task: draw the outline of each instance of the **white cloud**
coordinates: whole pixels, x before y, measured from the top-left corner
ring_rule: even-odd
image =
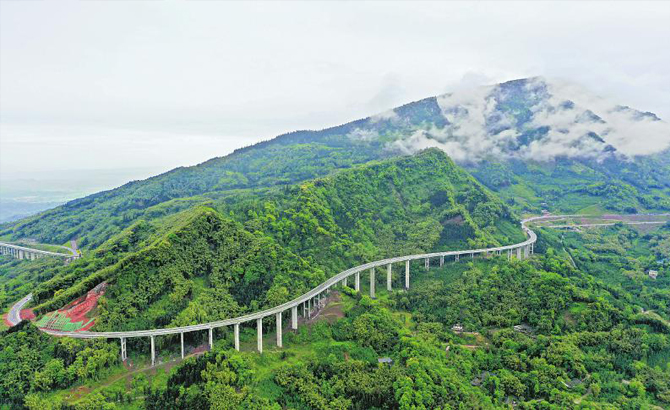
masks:
[[[524,85],[523,92],[529,102],[524,103],[533,112],[530,121],[517,128],[513,115],[497,109],[498,99],[509,98],[499,86],[486,86],[460,89],[436,98],[448,125],[442,129],[432,129],[414,133],[408,138],[394,142],[392,147],[403,152],[412,152],[432,146],[441,148],[457,161],[476,161],[489,157],[499,158],[510,157],[547,161],[560,156],[600,159],[610,155],[621,155],[629,157],[657,153],[670,147],[670,128],[666,122],[657,120],[632,109],[623,109],[615,103],[591,93],[579,86],[564,81],[533,78]],[[528,130],[546,129],[545,135],[540,134],[528,143],[519,143],[518,139]],[[612,154],[611,146],[616,150],[616,154]]]
[[[350,139],[358,141],[371,141],[379,137],[378,133],[372,130],[362,129],[357,128],[352,131],[347,135]]]

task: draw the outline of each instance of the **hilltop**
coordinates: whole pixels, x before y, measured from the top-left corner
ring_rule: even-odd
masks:
[[[331,276],[354,265],[394,255],[434,251],[442,249],[478,248],[518,242],[524,237],[510,209],[439,150],[431,149],[412,156],[371,163],[282,189],[236,193],[210,202],[209,206],[200,206],[151,221],[139,221],[111,239],[91,255],[69,265],[52,270],[53,276],[34,288],[35,313],[40,314],[65,306],[104,282],[107,286],[93,330],[133,330],[162,326],[176,326],[212,321],[283,303],[305,292]],[[40,282],[40,277],[25,275],[24,281]]]

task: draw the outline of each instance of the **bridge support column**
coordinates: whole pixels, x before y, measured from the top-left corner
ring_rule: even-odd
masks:
[[[20,250],[18,251],[19,259],[23,260],[24,258],[24,251],[22,250]]]
[[[310,318],[311,318],[311,310],[312,312],[311,305],[311,299],[308,299],[307,302],[307,317]]]
[[[343,280],[343,286],[346,287],[347,287],[347,283],[348,277],[345,277]]]
[[[410,261],[408,260],[406,261],[405,270],[405,289],[409,289],[410,279]]]
[[[181,359],[183,360],[185,356],[184,341],[184,333],[182,332],[180,333],[181,351]]]
[[[277,347],[281,348],[283,347],[282,332],[282,312],[278,312],[276,315],[276,322],[277,330],[276,328],[277,343]]]
[[[155,366],[155,338],[154,336],[150,336],[151,342],[151,359],[152,367]]]
[[[373,299],[375,299],[375,269],[374,267],[370,269],[370,297]]]
[[[533,254],[534,254],[534,243],[531,243],[530,246],[530,253]]]
[[[440,260],[439,265],[441,267],[443,267],[444,263],[444,256],[440,256]]]
[[[457,254],[455,256],[455,261],[458,262],[459,262],[460,256],[461,255]]]
[[[388,264],[387,267],[387,291],[392,291],[392,264]]]
[[[121,358],[124,363],[126,359],[127,359],[126,338],[120,338],[121,348]]]
[[[298,328],[298,317],[297,306],[295,306],[291,308],[292,315],[291,326],[293,330],[297,330]]]
[[[213,349],[213,328],[209,328],[209,346],[211,352]]]
[[[358,292],[360,291],[360,272],[356,272],[355,275],[355,291]]]
[[[521,253],[521,249],[520,247],[516,249],[517,257],[517,259],[521,260],[520,259],[522,258]]]
[[[262,323],[262,318],[258,318],[260,319],[257,319],[257,348],[258,352],[262,354],[263,350],[263,344]]]
[[[510,248],[508,251],[508,261],[510,261],[512,257],[512,251]]]
[[[430,262],[429,258],[425,258],[425,269],[428,271],[430,267]]]
[[[234,347],[236,351],[240,351],[240,340],[239,336],[240,332],[240,325],[241,324],[238,323],[234,324]]]

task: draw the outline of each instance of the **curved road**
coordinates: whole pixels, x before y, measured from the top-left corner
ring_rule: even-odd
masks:
[[[7,320],[13,326],[17,325],[22,320],[20,317],[20,312],[25,304],[29,302],[32,298],[32,294],[29,294],[14,305],[11,308],[7,316]]]
[[[69,254],[47,251],[39,249],[22,246],[4,242],[0,242],[0,248],[21,252],[21,255],[26,254],[32,254],[36,255],[45,256],[59,257],[67,259],[75,259],[79,257],[78,253],[76,250],[60,245],[52,245],[66,249],[70,252]]]
[[[41,329],[45,332],[52,335],[79,338],[115,338],[122,339],[136,337],[151,337],[161,335],[181,334],[188,332],[211,329],[240,324],[256,320],[260,322],[264,318],[272,316],[280,317],[281,313],[292,309],[295,317],[297,308],[301,305],[310,306],[311,300],[317,298],[332,287],[352,276],[356,277],[356,282],[360,284],[360,273],[371,269],[371,276],[374,268],[391,265],[400,262],[406,262],[406,287],[409,287],[409,261],[434,258],[455,257],[457,261],[462,255],[473,257],[478,254],[501,254],[507,250],[509,259],[515,250],[517,258],[527,257],[532,251],[532,247],[537,239],[536,234],[526,226],[527,223],[540,219],[558,218],[558,216],[542,216],[525,219],[521,223],[522,228],[527,236],[527,240],[516,244],[498,247],[420,254],[389,258],[360,265],[344,271],[332,277],[306,293],[290,301],[275,307],[233,318],[212,322],[179,327],[130,331],[97,332],[85,331],[76,332]],[[28,301],[29,295],[11,309],[13,310],[20,304],[19,308]]]

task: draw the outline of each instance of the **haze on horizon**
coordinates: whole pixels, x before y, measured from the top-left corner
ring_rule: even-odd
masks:
[[[282,133],[299,129],[321,129],[374,114],[405,103],[450,90],[532,76],[557,77],[572,81],[623,104],[670,119],[670,53],[658,53],[659,43],[670,40],[670,9],[660,2],[612,3],[591,2],[448,3],[340,3],[118,2],[2,2],[0,18],[0,180],[15,180],[27,174],[39,179],[53,171],[99,170],[130,169],[139,171],[123,174],[124,181],[186,165],[192,165]]]

